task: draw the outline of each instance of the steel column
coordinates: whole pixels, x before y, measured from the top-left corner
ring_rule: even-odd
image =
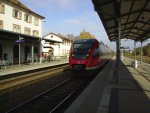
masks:
[[[143,49],[142,42],[141,40],[141,51],[140,56],[141,54],[140,59],[140,64],[142,64],[142,58],[143,54],[142,49]]]
[[[42,38],[44,34],[43,32],[44,30],[43,31],[44,27],[44,22],[47,22],[45,20],[41,20],[41,35],[40,48],[40,60],[39,58],[40,62],[41,65],[42,61],[43,57],[42,59],[43,55],[42,57],[43,49]]]
[[[32,43],[32,65],[34,62],[34,45]]]
[[[136,60],[136,41],[134,41],[134,60]]]
[[[117,55],[116,59],[117,57],[116,62],[116,71],[117,83],[118,83],[119,74],[120,70],[119,72],[120,68],[120,42],[121,28],[121,23],[119,18],[118,21],[118,37],[116,41],[116,47]]]
[[[20,42],[19,43],[19,66],[20,68],[20,63],[21,59],[20,56],[21,58],[20,51]],[[20,36],[19,35],[19,40],[20,40]]]

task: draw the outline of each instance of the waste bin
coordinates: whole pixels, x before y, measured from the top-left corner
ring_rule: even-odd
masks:
[[[131,64],[134,68],[138,68],[138,62],[139,61],[135,60],[131,62]]]
[[[136,59],[134,63],[134,68],[138,68],[138,61]]]

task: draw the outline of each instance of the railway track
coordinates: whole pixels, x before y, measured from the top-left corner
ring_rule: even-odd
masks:
[[[62,108],[64,108],[59,106],[67,106],[66,105],[66,103],[71,102],[71,100],[77,96],[85,87],[92,79],[91,77],[87,78],[83,77],[85,78],[74,78],[76,79],[69,78],[66,80],[45,91],[38,95],[37,95],[31,99],[17,106],[16,106],[5,113],[55,113],[55,112],[60,110],[61,108],[61,112],[63,111]],[[64,104],[65,102],[65,105]]]
[[[56,113],[60,110],[61,113],[78,95],[87,85],[95,76],[100,70],[99,71],[95,71],[91,73],[86,73],[78,74],[73,75],[70,70],[66,70],[68,71],[63,71],[63,73],[56,74],[55,76],[45,77],[43,77],[47,79],[43,79],[28,85],[22,86],[13,90],[10,90],[0,93],[0,112],[3,113],[17,113],[17,111],[20,111],[22,113],[26,113],[26,112],[26,110],[29,110],[27,113],[47,113],[47,112]],[[75,77],[76,78],[72,78],[72,76],[80,75],[84,75],[86,74],[91,77],[80,77],[79,79]],[[44,100],[45,98],[49,100],[50,103],[42,105],[41,103],[48,103]],[[51,92],[50,95],[51,96],[47,96],[46,92]],[[37,107],[40,110],[36,111]],[[47,111],[45,112],[44,112],[44,108]],[[45,106],[48,105],[46,108],[43,106]],[[40,103],[36,105],[35,103],[36,103]],[[68,82],[66,81],[67,79],[68,81]],[[42,112],[39,111],[42,110]],[[44,95],[46,96],[41,96]]]
[[[11,89],[10,87],[10,89],[6,91],[6,90],[1,92],[0,95],[0,113],[4,113],[8,110],[20,104],[21,103],[23,103],[28,100],[34,97],[42,92],[43,92],[52,87],[53,87],[63,81],[69,78],[70,78],[69,73],[69,71],[67,70],[59,73],[57,73],[53,75],[49,75],[49,77],[45,77],[42,79],[35,82],[29,84],[23,85],[20,84],[20,87],[18,84],[18,86]]]
[[[44,70],[40,70],[42,71],[35,72],[28,74],[20,76],[13,77],[5,79],[0,81],[0,93],[9,91],[15,89],[23,87],[27,85],[32,84],[41,80],[46,79],[49,77],[50,77],[54,75],[62,72],[68,68],[68,66],[66,65],[64,66],[62,66],[55,68]]]

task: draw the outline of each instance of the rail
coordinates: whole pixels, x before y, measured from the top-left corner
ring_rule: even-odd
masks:
[[[18,58],[8,58],[5,60],[0,60],[0,69],[7,69],[12,66],[14,65],[18,65],[19,63],[19,62]],[[32,57],[24,58],[26,57],[21,57],[20,60],[20,65],[25,64],[29,65],[30,64],[41,64],[40,60],[39,59],[41,58],[37,57]],[[66,60],[69,58],[66,56],[55,56],[51,59],[45,58],[42,59],[42,63],[49,63],[53,61],[58,61],[66,59],[64,60]]]
[[[27,104],[33,101],[43,95],[44,95],[49,92],[57,88],[70,81],[72,80],[70,78],[58,84],[47,90],[43,92],[28,100],[24,102],[19,105],[18,105],[15,107],[11,109],[6,112],[7,113],[15,112],[16,110],[20,108],[26,104]]]

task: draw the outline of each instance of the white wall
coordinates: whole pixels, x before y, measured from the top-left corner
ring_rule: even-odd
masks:
[[[62,44],[63,40],[59,37],[57,36],[50,33],[50,34],[47,35],[43,38],[45,39],[49,39],[55,41],[61,42]]]
[[[63,56],[68,54],[66,53],[64,53],[64,49],[65,50],[67,51],[65,52],[70,51],[71,45],[71,41],[67,40],[63,39],[62,38],[57,36],[52,33],[53,34],[50,33],[44,37],[42,38],[44,39],[48,39],[61,42],[61,43],[55,43],[55,45],[48,45],[51,46],[53,49],[54,47],[54,56]],[[47,48],[43,48],[43,52],[45,52],[49,50]],[[70,42],[69,46],[68,44],[64,44],[64,40],[65,42],[68,41],[69,44]],[[44,45],[42,46],[49,46],[46,44]],[[58,45],[60,44],[60,46]]]
[[[5,7],[5,12],[4,14],[0,14],[0,20],[2,20],[4,25],[3,24],[3,29],[6,30],[13,31],[13,24],[16,24],[21,26],[21,33],[25,34],[24,33],[24,27],[32,28],[31,29],[31,34],[32,36],[32,31],[34,30],[38,30],[39,32],[39,37],[43,36],[42,35],[41,31],[42,27],[42,19],[39,18],[39,24],[38,26],[34,25],[34,17],[36,17],[31,14],[32,16],[32,23],[28,23],[24,21],[24,15],[26,12],[20,10],[22,13],[22,18],[21,20],[17,19],[12,16],[13,14],[13,9],[14,9],[13,7],[9,5],[4,3]]]
[[[66,43],[66,41],[70,44],[62,43],[61,46],[61,54],[64,55],[68,55],[69,53],[68,52],[70,51],[71,45],[71,41],[65,40]],[[66,52],[64,54],[64,49]]]

